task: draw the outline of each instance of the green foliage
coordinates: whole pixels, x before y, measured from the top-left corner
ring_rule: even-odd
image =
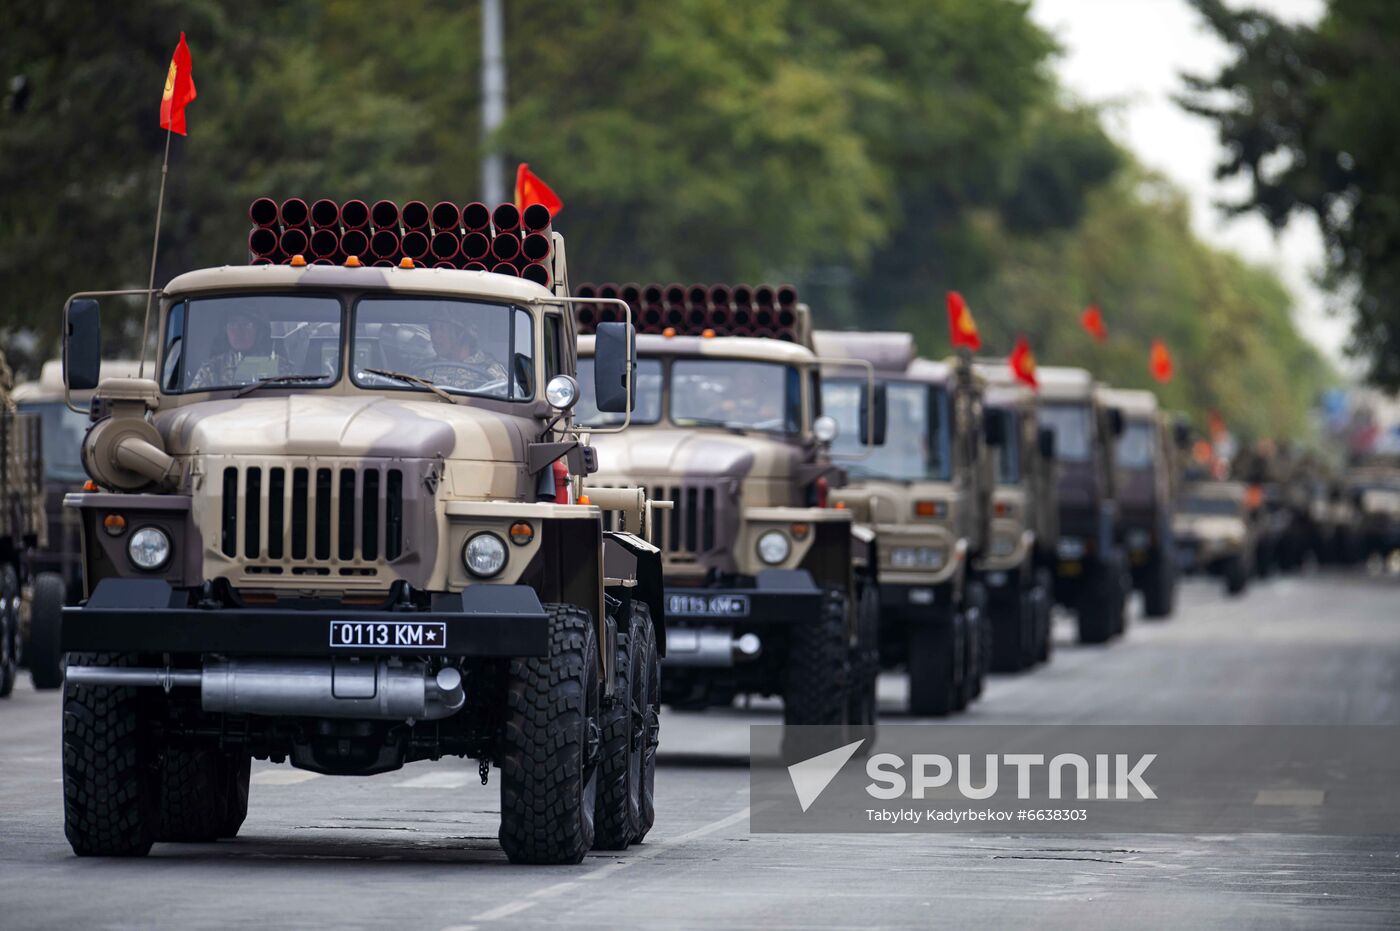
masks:
[[[1299,212],[1318,221],[1327,245],[1330,283],[1355,304],[1352,351],[1369,361],[1371,379],[1383,387],[1400,388],[1400,165],[1394,156],[1400,141],[1400,115],[1392,104],[1400,84],[1400,5],[1390,0],[1332,0],[1318,26],[1289,25],[1260,10],[1232,10],[1219,0],[1191,0],[1210,25],[1237,57],[1214,76],[1187,76],[1186,108],[1216,121],[1228,156],[1219,167],[1220,176],[1245,175],[1251,183],[1251,195],[1235,209],[1258,212],[1278,228]]]
[[[515,0],[506,5],[510,115],[494,146],[531,166],[562,194],[574,275],[597,280],[793,280],[828,325],[911,326],[929,350],[945,344],[941,293],[952,286],[966,290],[993,349],[1004,350],[1017,330],[1029,333],[1043,362],[1092,362],[1123,383],[1141,383],[1148,338],[1163,335],[1190,373],[1167,389],[1168,400],[1199,411],[1215,404],[1250,417],[1249,390],[1269,391],[1278,409],[1257,416],[1259,430],[1298,426],[1311,382],[1284,377],[1287,361],[1266,348],[1297,346],[1303,369],[1316,364],[1288,324],[1286,295],[1269,276],[1209,251],[1193,239],[1177,197],[1140,178],[1090,110],[1065,105],[1048,66],[1055,46],[1030,20],[1022,0],[610,0],[573,4]],[[390,9],[362,0],[190,0],[118,5],[70,0],[63,4],[8,4],[0,14],[0,76],[26,75],[33,92],[0,115],[0,281],[9,299],[0,310],[0,332],[33,331],[40,339],[27,367],[55,349],[61,300],[77,288],[145,286],[163,135],[156,125],[160,89],[179,28],[188,31],[199,95],[189,112],[190,137],[174,141],[158,282],[191,267],[245,261],[246,205],[255,195],[473,200],[481,167],[478,9],[452,0],[406,0]],[[1213,333],[1233,338],[1248,319],[1251,364],[1230,377],[1209,370]],[[1115,338],[1100,351],[1081,344],[1073,315],[1091,297],[1103,302]],[[128,313],[123,348],[131,350],[140,322]]]

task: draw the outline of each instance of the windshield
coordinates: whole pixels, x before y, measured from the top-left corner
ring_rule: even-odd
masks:
[[[1063,462],[1086,462],[1090,460],[1092,433],[1089,406],[1076,404],[1046,404],[1041,407],[1040,416],[1041,425],[1051,428],[1055,435],[1055,455],[1057,460]]]
[[[1020,447],[1021,440],[1017,415],[1012,410],[989,409],[989,416],[998,417],[1002,422],[1003,444],[991,448],[996,471],[995,482],[1000,485],[1013,485],[1019,483],[1021,478]]]
[[[823,412],[837,419],[840,429],[832,446],[833,452],[852,457],[865,456],[845,463],[852,477],[901,481],[928,480],[946,480],[949,476],[949,443],[946,393],[940,388],[918,383],[886,382],[888,421],[886,444],[869,448],[860,443],[860,400],[866,381],[853,379],[833,379],[823,382]]]
[[[635,389],[636,402],[631,419],[631,424],[655,424],[660,420],[662,403],[662,366],[660,361],[655,359],[641,359],[636,362]],[[594,358],[581,356],[578,361],[578,379],[580,386],[580,395],[576,408],[576,423],[587,426],[610,426],[624,423],[625,414],[619,413],[608,413],[597,411],[594,384]]]
[[[1120,468],[1135,470],[1150,469],[1153,463],[1153,452],[1155,428],[1151,422],[1130,419],[1125,422],[1123,433],[1118,437],[1116,449],[1117,464]]]
[[[82,481],[87,477],[81,462],[81,445],[89,424],[88,415],[70,410],[62,401],[23,403],[19,405],[20,411],[38,416],[40,420],[41,438],[44,462],[45,477],[59,482]]]
[[[510,400],[525,400],[533,397],[533,331],[531,314],[510,306],[447,298],[397,298],[365,296],[356,303],[352,353],[354,382],[365,387],[423,391],[423,386],[415,386],[389,373],[402,373],[426,380],[446,391]]]
[[[1212,516],[1238,516],[1240,512],[1240,503],[1229,498],[1213,497],[1188,496],[1182,500],[1178,510],[1182,513],[1189,515]]]
[[[317,295],[287,296],[260,294],[192,299],[181,302],[170,309],[165,336],[162,386],[167,393],[224,389],[247,385],[266,378],[304,376],[306,384],[331,384],[340,372],[341,303],[336,297]]]
[[[671,366],[670,420],[678,426],[719,426],[769,432],[800,433],[802,428],[800,372],[794,367],[771,363],[716,359],[685,359],[674,360]]]

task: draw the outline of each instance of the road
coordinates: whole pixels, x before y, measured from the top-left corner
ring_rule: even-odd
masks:
[[[62,833],[58,696],[21,687],[0,708],[0,929],[50,928],[393,927],[685,928],[703,926],[789,928],[1057,927],[1083,931],[1124,927],[1241,928],[1400,927],[1400,837],[933,835],[787,836],[748,833],[746,725],[777,720],[772,706],[712,714],[667,714],[663,721],[657,826],[647,843],[621,854],[593,854],[578,867],[530,868],[509,866],[495,842],[497,785],[480,786],[474,763],[423,763],[373,778],[332,778],[256,763],[250,816],[238,840],[208,845],[159,845],[145,861],[79,860],[71,855]],[[965,720],[986,723],[1400,723],[1400,581],[1356,575],[1275,580],[1256,586],[1243,601],[1226,600],[1214,583],[1188,582],[1176,617],[1165,623],[1135,621],[1125,641],[1106,647],[1077,647],[1069,618],[1058,619],[1054,662],[1028,676],[996,678]],[[903,684],[897,675],[881,681],[882,701],[896,708]]]

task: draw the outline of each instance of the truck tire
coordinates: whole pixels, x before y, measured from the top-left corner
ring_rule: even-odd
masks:
[[[1144,617],[1158,619],[1170,616],[1174,609],[1176,582],[1176,573],[1172,555],[1159,547],[1154,552],[1143,590]]]
[[[987,606],[987,595],[985,587],[979,582],[968,582],[968,607],[965,615],[967,622],[967,635],[964,641],[967,646],[967,656],[964,665],[962,700],[958,710],[965,708],[982,693],[990,663],[992,644],[991,626]]]
[[[845,723],[850,689],[847,623],[848,600],[845,592],[833,589],[824,592],[818,617],[807,623],[798,623],[791,627],[784,694],[784,723],[788,725],[841,725]]]
[[[594,842],[594,814],[597,791],[599,730],[598,645],[590,613],[571,605],[546,605],[549,622],[549,655],[514,659],[509,662],[506,718],[501,737],[501,823],[498,839],[511,862],[537,864],[575,864],[581,861]]]
[[[12,565],[6,563],[0,570],[0,698],[9,696],[17,681],[20,649],[18,608],[20,591],[17,573]]]
[[[159,820],[159,785],[155,778],[154,757],[150,743],[150,713],[136,688],[75,685],[67,682],[64,693],[62,742],[65,835],[78,856],[145,856],[151,848]],[[137,666],[136,658],[128,655],[83,653],[73,657],[84,666]]]
[[[1079,639],[1081,643],[1096,644],[1107,642],[1118,629],[1122,599],[1116,565],[1099,562],[1093,566],[1080,597],[1078,608],[1078,619]]]
[[[66,586],[61,576],[56,573],[41,573],[35,579],[32,590],[30,630],[25,654],[34,688],[42,690],[59,688],[63,681],[63,655],[61,649],[61,632],[62,610],[65,602]]]
[[[247,783],[251,760],[247,754],[230,754],[213,747],[173,746],[164,749],[157,764],[159,787],[159,820],[155,837],[156,841],[204,843],[235,836],[247,812]]]
[[[954,698],[957,687],[955,680],[956,665],[954,654],[956,643],[953,628],[956,618],[951,612],[909,624],[908,653],[909,713],[916,716],[945,716],[954,710]]]
[[[647,604],[633,601],[632,629],[636,636],[641,664],[639,668],[644,678],[638,685],[637,691],[641,696],[643,716],[641,740],[642,754],[639,793],[639,831],[633,842],[639,843],[646,837],[655,822],[655,778],[659,741],[660,665],[655,628]]]
[[[1246,589],[1248,581],[1248,573],[1242,557],[1236,555],[1227,561],[1224,572],[1226,591],[1229,596],[1236,597],[1242,595]]]
[[[642,750],[637,739],[640,733],[641,703],[634,690],[641,682],[636,638],[621,630],[617,634],[617,678],[613,702],[603,705],[600,716],[602,741],[598,765],[594,850],[624,850],[632,843],[640,828],[639,794]]]
[[[1032,664],[1037,647],[1036,638],[1037,620],[1034,615],[1034,589],[1029,586],[1020,586],[1010,595],[1003,593],[1001,597],[990,597],[986,606],[991,628],[991,672],[1018,672]]]
[[[861,589],[857,610],[857,641],[850,654],[851,686],[847,717],[849,725],[868,731],[863,736],[873,736],[868,730],[876,726],[878,715],[878,675],[880,666],[879,645],[879,616],[880,612],[878,592],[874,584],[867,582]],[[869,741],[862,748],[869,746]]]

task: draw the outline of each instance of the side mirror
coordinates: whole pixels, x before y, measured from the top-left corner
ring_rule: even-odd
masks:
[[[1111,434],[1115,437],[1121,436],[1125,428],[1125,419],[1121,410],[1117,408],[1108,408],[1109,423]]]
[[[608,413],[625,413],[634,407],[636,383],[635,362],[635,331],[625,322],[598,323],[596,328],[594,374],[595,403],[598,411]],[[629,364],[631,368],[631,394],[627,390]]]
[[[70,390],[81,391],[96,389],[100,375],[101,343],[100,308],[96,300],[86,298],[72,299],[65,308],[64,317],[62,363],[65,384]]]
[[[1055,456],[1056,446],[1056,436],[1053,430],[1047,427],[1041,427],[1038,432],[1038,444],[1040,455],[1047,460],[1053,460]]]
[[[1006,443],[1006,419],[1002,412],[986,407],[983,411],[983,431],[985,443],[990,446],[999,447]]]
[[[874,385],[873,410],[869,384],[862,386],[860,406],[860,441],[863,446],[882,446],[886,444],[888,421],[888,399],[887,386],[881,382]],[[872,437],[871,432],[872,426],[874,431]]]

